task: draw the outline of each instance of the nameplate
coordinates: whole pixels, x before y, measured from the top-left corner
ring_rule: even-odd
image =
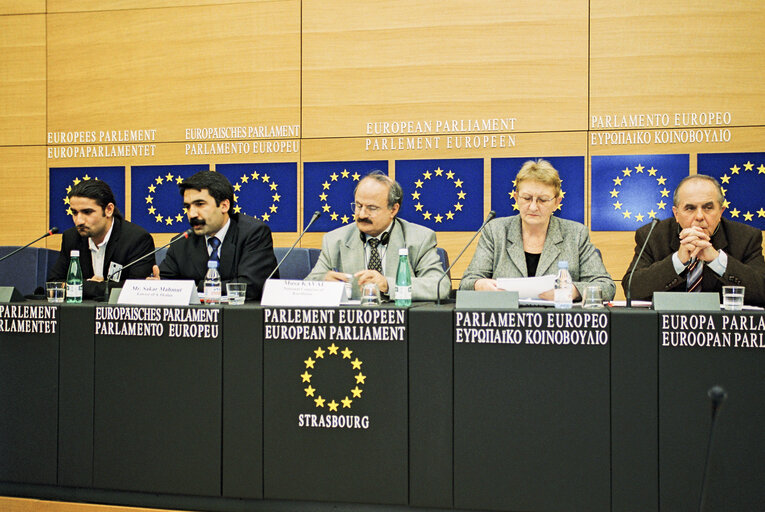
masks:
[[[676,311],[680,310],[699,311],[720,311],[720,298],[718,293],[714,292],[654,292],[653,297],[653,308],[657,311]]]
[[[262,306],[308,306],[337,307],[347,299],[345,292],[345,283],[339,282],[268,279],[265,284],[261,302]]]
[[[191,280],[127,280],[124,285],[119,295],[118,304],[123,305],[163,305],[174,306],[199,305],[199,300],[195,282]]]
[[[15,287],[11,286],[0,286],[0,303],[19,302],[25,301],[24,297],[21,294]]]
[[[517,291],[479,291],[461,290],[457,292],[456,307],[457,310],[493,310],[516,309],[519,307],[519,295]]]

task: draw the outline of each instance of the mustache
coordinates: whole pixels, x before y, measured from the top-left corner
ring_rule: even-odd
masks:
[[[201,226],[205,225],[205,221],[203,219],[197,218],[190,218],[189,221],[191,226]]]
[[[358,219],[357,217],[357,222],[362,223],[368,224],[372,224],[372,222],[370,219],[364,218],[359,217]]]

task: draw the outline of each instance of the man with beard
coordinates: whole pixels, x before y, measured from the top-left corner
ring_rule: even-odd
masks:
[[[159,266],[154,266],[154,277],[164,279],[193,279],[201,292],[209,260],[218,260],[223,291],[228,281],[247,283],[247,299],[260,300],[265,281],[276,265],[270,228],[260,220],[235,212],[234,190],[227,178],[218,172],[200,171],[178,184],[183,198],[183,205],[194,232],[189,238],[180,240],[170,246],[165,258]]]
[[[146,255],[154,250],[154,242],[150,234],[143,228],[125,220],[116,206],[115,198],[108,184],[98,179],[83,180],[73,187],[68,194],[69,207],[75,227],[66,230],[63,234],[60,254],[48,276],[48,281],[64,281],[67,275],[71,250],[78,250],[84,279],[83,299],[104,298],[106,287],[105,279],[109,278],[119,286],[127,279],[142,279],[151,274],[154,258],[150,257],[140,261],[122,273],[122,267]]]
[[[352,278],[357,278],[359,286],[374,282],[384,296],[393,296],[400,248],[407,248],[412,278],[412,300],[435,300],[437,296],[436,284],[443,274],[441,262],[436,250],[437,242],[435,232],[427,228],[397,218],[403,195],[402,186],[380,171],[373,171],[359,182],[354,193],[355,200],[352,204],[355,223],[344,226],[325,234],[322,244],[322,250],[316,265],[305,279],[348,282]],[[451,287],[449,278],[441,280],[438,291],[442,297],[448,296]]]

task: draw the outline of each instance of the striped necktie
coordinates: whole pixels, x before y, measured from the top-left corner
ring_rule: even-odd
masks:
[[[691,263],[688,268],[687,279],[687,292],[700,292],[704,265],[702,261],[696,258]]]

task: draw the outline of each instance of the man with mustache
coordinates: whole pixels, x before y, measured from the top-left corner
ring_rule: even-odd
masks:
[[[194,232],[189,238],[180,240],[169,247],[166,257],[159,266],[154,266],[154,277],[165,279],[193,279],[201,291],[208,266],[208,260],[218,260],[223,291],[228,281],[247,283],[247,299],[259,301],[266,278],[276,266],[271,231],[264,222],[240,213],[235,213],[234,189],[226,177],[217,172],[201,171],[179,183],[180,192],[183,198],[183,205]]]
[[[762,232],[754,227],[723,218],[725,203],[721,187],[716,179],[707,175],[695,174],[685,178],[678,184],[673,197],[673,217],[658,222],[635,271],[632,282],[632,298],[643,300],[650,300],[654,291],[709,291],[720,292],[724,285],[745,286],[745,302],[749,305],[765,306],[765,262],[762,249]],[[638,229],[635,236],[636,245],[634,259],[638,255],[650,228],[650,224]],[[622,280],[622,285],[626,290],[634,258]]]
[[[70,190],[67,196],[72,217],[75,227],[66,230],[63,234],[60,254],[48,276],[48,281],[64,281],[67,275],[71,250],[78,250],[83,274],[83,299],[104,298],[106,287],[105,281],[109,276],[117,288],[126,279],[142,279],[151,273],[155,257],[145,258],[122,273],[120,268],[154,250],[154,242],[150,234],[140,226],[126,221],[116,206],[116,201],[109,185],[103,181],[96,179],[82,180]]]
[[[352,204],[355,223],[344,226],[325,234],[322,244],[322,250],[316,265],[305,279],[347,282],[356,277],[360,286],[369,283],[375,283],[383,295],[393,298],[400,248],[407,248],[412,278],[412,300],[433,300],[437,298],[436,284],[444,273],[436,248],[437,243],[435,232],[427,228],[397,218],[403,195],[401,186],[381,171],[373,171],[360,180],[354,193],[355,200]],[[445,278],[439,284],[440,297],[447,297],[451,287],[449,279]]]

